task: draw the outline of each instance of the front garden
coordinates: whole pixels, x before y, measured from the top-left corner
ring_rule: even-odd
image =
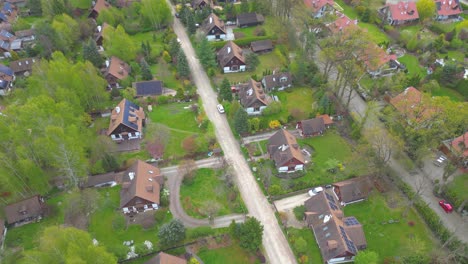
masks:
[[[185,212],[190,216],[197,218],[204,218],[221,216],[236,213],[246,213],[242,200],[231,179],[226,178],[231,176],[225,176],[229,171],[216,170],[203,168],[197,170],[191,179],[187,179],[187,175],[180,189],[180,199]]]

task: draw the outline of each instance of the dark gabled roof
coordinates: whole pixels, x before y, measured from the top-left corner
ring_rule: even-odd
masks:
[[[160,253],[146,262],[144,263],[147,264],[186,264],[187,262],[186,260],[178,257],[173,256],[163,252],[160,252]]]
[[[44,209],[44,205],[42,199],[39,195],[36,195],[31,197],[15,203],[7,205],[4,209],[8,224],[12,224],[26,219],[32,217],[37,217],[42,214]]]
[[[3,30],[0,30],[0,38],[4,39],[5,40],[10,40],[15,38],[15,35],[14,35],[6,30],[5,29],[1,29]]]
[[[365,241],[365,237],[364,238],[364,244],[362,244],[362,240],[359,235],[365,236],[360,225],[351,225],[347,226],[344,222],[348,218],[343,218],[343,213],[339,208],[334,197],[325,191],[324,191],[308,199],[304,204],[306,211],[305,215],[307,224],[314,230],[315,237],[321,251],[322,257],[325,262],[333,258],[340,256],[355,256],[357,253],[357,245],[366,247]],[[360,244],[356,244],[352,239],[352,237],[358,239]],[[361,233],[358,232],[360,228]]]
[[[292,78],[290,73],[288,72],[279,72],[281,73],[277,73],[270,75],[264,76],[263,80],[264,82],[265,88],[268,90],[275,88],[275,87],[288,86],[292,84]],[[283,80],[286,79],[286,81],[281,82],[281,80]]]
[[[218,51],[217,55],[217,59],[221,67],[223,67],[230,61],[235,57],[245,64],[245,60],[243,54],[242,49],[232,41],[228,41],[223,48]]]
[[[13,10],[12,6],[9,2],[5,2],[3,6],[2,11],[7,12],[12,12]]]
[[[0,48],[4,49],[5,50],[10,50],[10,43],[6,41],[2,40],[0,40]]]
[[[27,71],[31,71],[33,67],[34,63],[38,62],[37,61],[37,59],[33,58],[24,58],[26,59],[21,59],[19,60],[10,62],[10,66],[13,72],[14,71],[16,73]]]
[[[369,177],[363,176],[362,177],[358,177],[332,184],[336,187],[334,188],[339,188],[340,198],[341,198],[341,202],[348,203],[359,200],[364,199],[368,197],[369,193],[372,189],[372,183]]]
[[[321,118],[314,118],[312,119],[302,120],[301,122],[302,130],[305,135],[310,135],[312,134],[321,132],[325,130],[326,128],[324,122],[325,121]]]
[[[201,27],[203,31],[207,35],[209,35],[211,30],[215,28],[215,27],[222,31],[225,35],[226,33],[225,26],[223,21],[220,20],[218,16],[213,13],[211,13],[203,22]]]
[[[257,23],[263,23],[264,21],[264,19],[263,15],[255,13],[243,13],[238,15],[237,16],[238,23],[242,26],[243,25],[245,25]]]
[[[211,0],[192,0],[191,3],[192,8],[196,9],[197,8],[203,3],[205,3],[205,5],[212,7],[213,4]]]
[[[8,19],[6,15],[2,13],[0,13],[0,20],[5,21],[5,22],[9,20]]]
[[[115,181],[116,181],[116,175],[113,171],[109,173],[97,175],[89,175],[85,187],[91,187],[102,184],[109,183]]]
[[[144,110],[141,107],[126,99],[123,99],[118,105],[118,106],[113,109],[111,113],[111,118],[109,128],[106,135],[111,135],[118,126],[122,124],[134,130],[135,131],[142,132],[143,123],[142,123],[145,118]]]
[[[10,76],[13,76],[14,74],[13,70],[10,68],[2,64],[0,64],[0,73]]]
[[[163,92],[163,85],[162,81],[156,80],[150,80],[152,81],[147,81],[137,82],[133,83],[136,90],[136,96],[148,96],[161,95]]]
[[[271,40],[259,40],[261,41],[257,41],[251,42],[251,48],[253,52],[259,52],[268,50],[272,50],[273,48],[273,44]]]
[[[0,79],[0,89],[6,89],[10,83],[10,81]]]
[[[160,192],[164,179],[160,172],[159,168],[153,166],[147,163],[140,160],[136,160],[138,161],[125,173],[123,181],[123,186],[120,195],[121,199],[120,203],[120,207],[124,207],[135,197],[146,200],[151,203],[159,204],[160,200]]]
[[[35,32],[34,33],[34,29],[29,29],[25,30],[15,31],[14,33],[17,38],[21,38],[34,36]]]
[[[295,137],[290,133],[286,130],[282,129],[276,133],[269,138],[267,146],[269,153],[278,168],[283,166],[286,163],[293,159],[295,159],[303,164],[306,162]]]
[[[240,92],[239,90],[240,103],[244,108],[255,107],[266,106],[270,103],[269,102],[260,82],[256,82],[255,80],[251,79],[250,80],[248,84],[249,85],[242,86]]]

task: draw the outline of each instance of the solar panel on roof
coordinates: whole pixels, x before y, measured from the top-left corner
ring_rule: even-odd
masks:
[[[328,200],[334,202],[333,196],[329,195],[331,194],[325,193],[326,196]]]
[[[9,20],[8,19],[5,14],[1,13],[0,14],[0,20],[5,21]]]
[[[341,235],[345,242],[348,248],[352,253],[357,254],[357,250],[352,240],[350,240],[345,231],[343,227],[341,226],[339,226]]]
[[[338,210],[339,209],[336,205],[335,203],[329,201],[329,203],[330,207],[334,210]]]
[[[357,221],[357,219],[353,217],[348,217],[350,218],[346,218],[344,222],[346,224],[344,225],[351,226],[357,225],[361,224]]]

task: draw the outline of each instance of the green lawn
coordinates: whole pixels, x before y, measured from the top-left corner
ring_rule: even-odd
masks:
[[[361,202],[349,205],[343,208],[344,216],[355,216],[363,226],[364,231],[367,241],[368,249],[377,253],[382,261],[386,258],[400,257],[412,253],[418,248],[422,248],[422,253],[430,253],[434,246],[434,242],[430,231],[420,217],[415,213],[413,209],[409,210],[407,218],[402,218],[402,212],[405,211],[407,202],[397,193],[388,192],[383,197],[379,192],[373,195],[366,201]],[[399,223],[388,224],[388,220],[399,220]],[[396,205],[391,208],[387,205],[390,200]],[[411,222],[415,224],[412,226],[408,225]],[[386,222],[386,224],[381,223]]]
[[[204,168],[197,170],[192,184],[182,184],[180,191],[180,198],[184,209],[187,213],[189,215],[196,218],[206,218],[206,216],[203,212],[203,208],[207,202],[211,202],[213,201],[217,202],[220,206],[217,216],[225,215],[233,213],[242,213],[242,208],[243,208],[241,199],[238,193],[228,189],[223,181],[219,177],[222,172],[211,169]],[[234,197],[233,201],[227,200],[230,196]]]
[[[301,237],[307,242],[307,249],[308,249],[305,253],[308,259],[306,263],[310,264],[323,263],[320,251],[313,234],[312,230],[308,228],[299,229],[295,228],[288,228],[288,239],[291,246],[297,258],[301,256],[296,250],[294,246],[294,242]]]
[[[419,74],[423,79],[427,74],[427,73],[426,69],[419,64],[418,58],[413,55],[409,54],[405,54],[405,55],[399,58],[397,60],[406,65],[408,72],[408,74],[413,75],[415,75]]]
[[[171,64],[167,64],[166,62],[161,59],[157,64],[154,64],[150,65],[150,68],[154,78],[162,81],[164,85],[164,87],[171,89],[176,90],[183,87],[182,82],[175,77],[175,70],[173,70]]]
[[[378,44],[385,41],[386,42],[390,41],[390,39],[384,32],[379,29],[377,25],[369,23],[366,23],[359,21],[358,26],[362,28],[367,30],[371,39],[374,43]],[[350,18],[351,19],[358,19],[358,15],[354,8],[344,3],[343,0],[335,0],[335,2],[339,4],[344,10],[344,14]]]
[[[256,75],[260,78],[262,77],[262,73],[268,70],[273,70],[280,67],[285,66],[280,64],[280,60],[274,51],[269,53],[260,55],[258,57],[260,61],[259,65],[255,71],[249,72],[250,71],[236,73],[218,74],[217,79],[221,82],[224,77],[225,77],[232,83],[245,82],[249,80],[251,76]]]
[[[332,129],[330,129],[322,136],[303,139],[298,139],[298,142],[301,147],[305,145],[311,146],[314,150],[311,159],[312,164],[307,165],[305,175],[297,179],[289,180],[289,188],[285,188],[283,180],[277,177],[271,177],[271,185],[279,185],[283,188],[281,193],[287,193],[296,190],[300,190],[320,185],[330,184],[330,183],[346,179],[352,176],[366,175],[367,171],[367,164],[365,159],[358,159],[359,154],[353,151],[351,145],[347,142],[336,132]],[[326,162],[330,159],[337,159],[344,167],[343,171],[339,171],[334,174],[326,171]]]
[[[447,185],[448,193],[450,193],[453,198],[451,198],[457,200],[455,201],[451,201],[455,206],[456,207],[460,206],[460,205],[463,201],[468,199],[468,174],[465,174],[458,176],[451,182]]]
[[[443,87],[438,88],[440,89],[432,90],[431,93],[434,96],[446,96],[450,98],[453,101],[459,102],[464,101],[464,99],[463,95],[462,95],[455,90],[449,88]]]
[[[291,88],[287,91],[274,92],[273,95],[276,95],[280,101],[282,106],[282,109],[280,113],[269,116],[264,117],[270,121],[275,120],[287,121],[287,119],[293,109],[299,109],[304,113],[304,117],[307,118],[312,111],[314,102],[316,101],[313,96],[313,91],[311,88],[303,87],[296,88]]]
[[[239,28],[235,28],[233,31],[234,33],[238,32],[242,32],[244,35],[244,37],[255,37],[255,31],[257,28],[257,26],[253,26],[251,27]]]
[[[202,259],[205,264],[241,264],[239,263],[246,264],[250,264],[257,263],[253,257],[249,253],[244,250],[237,244],[230,245],[232,246],[216,249],[206,250],[201,250],[197,255]]]
[[[151,47],[151,53],[154,54],[160,54],[163,50],[164,46],[163,39],[164,32],[160,31],[160,32],[151,31],[149,32],[138,33],[136,34],[131,36],[131,37],[135,44],[135,47],[140,48],[143,41],[144,43],[149,42]]]
[[[192,102],[190,103],[175,103],[164,105],[158,105],[153,107],[153,112],[150,112],[148,115],[152,122],[166,125],[170,130],[170,137],[164,153],[164,158],[174,158],[183,156],[185,153],[181,143],[186,137],[193,136],[203,136],[212,133],[210,125],[207,133],[203,131],[198,127],[195,114],[191,110],[187,108]],[[208,150],[207,142],[200,149]]]

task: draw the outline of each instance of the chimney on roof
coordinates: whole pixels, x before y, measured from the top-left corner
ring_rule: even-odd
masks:
[[[330,251],[336,249],[337,249],[337,245],[338,245],[336,240],[327,240],[327,246]]]
[[[129,173],[128,172],[129,176],[131,182],[133,180],[135,176],[135,172],[130,172]]]

